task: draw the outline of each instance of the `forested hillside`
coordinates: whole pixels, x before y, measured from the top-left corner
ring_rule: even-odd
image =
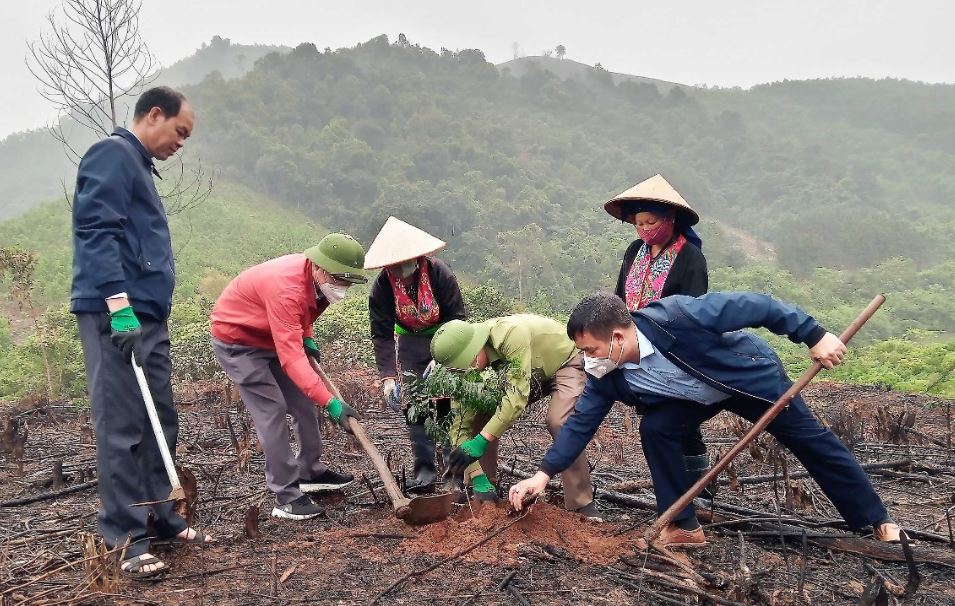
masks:
[[[590,68],[585,77],[565,79],[529,64],[520,77],[501,72],[477,50],[435,51],[381,37],[352,48],[333,51],[305,43],[287,54],[269,53],[246,75],[229,81],[216,73],[185,89],[199,114],[189,153],[220,169],[219,185],[210,203],[174,218],[173,235],[180,260],[179,304],[193,314],[179,329],[202,335],[201,312],[215,286],[246,265],[299,247],[312,236],[304,217],[327,228],[351,232],[367,245],[388,216],[393,214],[449,241],[443,254],[470,289],[489,284],[523,309],[561,315],[584,293],[611,285],[633,229],[606,216],[601,205],[609,196],[661,171],[705,218],[700,228],[714,288],[767,291],[805,307],[837,332],[878,292],[887,292],[889,301],[859,338],[858,362],[842,369],[842,378],[955,394],[955,382],[944,373],[955,364],[955,132],[955,86],[857,79],[775,83],[750,90],[673,88],[662,95],[655,84],[614,80],[610,72]],[[62,306],[69,283],[67,210],[61,202],[0,225],[0,241],[34,249],[39,253],[37,300]],[[359,339],[365,332],[359,293],[337,315]],[[803,353],[790,347],[783,352],[796,369]],[[24,389],[10,382],[5,393]]]
[[[307,43],[286,56],[268,55],[243,79],[226,82],[211,78],[190,90],[204,117],[194,145],[223,167],[223,176],[250,184],[336,226],[370,236],[387,213],[401,214],[451,240],[459,264],[493,277],[518,253],[508,243],[514,230],[541,230],[541,238],[516,237],[520,242],[539,241],[547,254],[559,276],[551,295],[570,286],[589,285],[594,268],[607,274],[611,267],[602,260],[619,255],[619,239],[630,236],[599,209],[605,198],[656,172],[663,172],[706,218],[725,222],[775,244],[781,266],[804,274],[816,267],[854,268],[872,266],[893,256],[905,256],[925,267],[953,257],[955,178],[955,87],[891,81],[842,80],[782,83],[749,90],[706,90],[688,95],[678,88],[661,97],[655,86],[625,82],[614,86],[608,72],[592,70],[590,81],[562,80],[549,72],[530,70],[520,78],[503,77],[478,51],[440,52],[389,42],[383,37],[349,50],[323,53]],[[707,247],[714,256],[725,252],[723,245]],[[488,261],[491,250],[506,258]]]

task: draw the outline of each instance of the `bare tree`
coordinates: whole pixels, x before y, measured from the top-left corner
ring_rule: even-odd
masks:
[[[563,44],[559,44],[555,49],[556,56],[562,61],[566,53],[566,48]]]
[[[76,163],[81,156],[71,145],[64,127],[69,119],[100,137],[108,136],[117,126],[117,103],[124,97],[138,95],[156,76],[157,62],[140,36],[138,16],[142,0],[63,0],[60,13],[51,13],[48,17],[49,31],[41,35],[40,39],[28,44],[27,66],[38,81],[40,94],[58,110],[60,117],[50,128],[52,135],[63,144],[68,155]]]
[[[119,125],[118,112],[130,106],[123,99],[137,97],[156,77],[159,65],[140,35],[139,18],[142,0],[63,0],[59,15],[55,12],[48,16],[49,31],[28,45],[27,66],[38,82],[40,94],[59,111],[58,119],[49,128],[52,135],[61,143],[68,158],[76,165],[83,154],[71,144],[71,126],[76,125],[91,132],[97,138],[109,136]],[[178,163],[162,168],[162,174],[173,177],[160,183],[160,193],[170,215],[196,207],[210,195],[214,182],[214,175],[205,175],[200,161],[188,171],[179,155]]]

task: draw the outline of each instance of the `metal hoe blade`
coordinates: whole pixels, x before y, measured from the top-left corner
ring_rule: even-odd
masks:
[[[455,493],[444,493],[442,494],[417,496],[411,499],[407,506],[407,510],[401,518],[406,523],[412,525],[423,525],[441,521],[449,517],[455,498]]]

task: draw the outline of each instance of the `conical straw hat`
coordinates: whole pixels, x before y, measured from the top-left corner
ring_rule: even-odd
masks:
[[[661,174],[656,175],[639,183],[616,196],[604,205],[605,210],[614,217],[625,222],[624,208],[628,201],[652,201],[670,205],[683,213],[689,220],[687,225],[692,226],[699,222],[699,216],[684,199]]]
[[[399,263],[430,254],[445,247],[446,243],[422,230],[394,217],[390,216],[370,246],[365,256],[364,269],[371,269],[378,268]]]

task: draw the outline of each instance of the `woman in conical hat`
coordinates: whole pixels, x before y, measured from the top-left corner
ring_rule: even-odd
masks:
[[[662,297],[675,294],[698,296],[707,293],[708,283],[706,260],[702,253],[702,242],[692,228],[699,220],[698,215],[683,198],[659,173],[620,194],[604,204],[605,211],[616,218],[634,225],[637,237],[627,249],[618,277],[616,293],[627,305],[631,311],[635,311]]]
[[[430,347],[432,337],[440,326],[448,321],[466,319],[463,300],[455,275],[447,264],[431,255],[446,246],[445,242],[420,229],[390,216],[369,248],[365,258],[365,269],[383,268],[369,291],[369,313],[376,363],[382,383],[383,396],[393,410],[403,412],[398,393],[401,373],[409,371],[420,377],[431,360]],[[435,445],[425,431],[422,421],[408,426],[414,453],[414,486],[426,486],[434,483],[437,474],[434,461]]]
[[[634,225],[637,237],[626,250],[620,270],[615,293],[627,304],[630,311],[635,311],[662,297],[673,295],[701,296],[708,290],[708,276],[706,260],[702,252],[702,241],[692,228],[699,221],[699,217],[689,204],[662,175],[657,174],[627,190],[605,203],[604,208],[613,217]],[[700,430],[697,426],[684,437],[683,448],[688,473],[693,482],[709,468],[708,457]]]

